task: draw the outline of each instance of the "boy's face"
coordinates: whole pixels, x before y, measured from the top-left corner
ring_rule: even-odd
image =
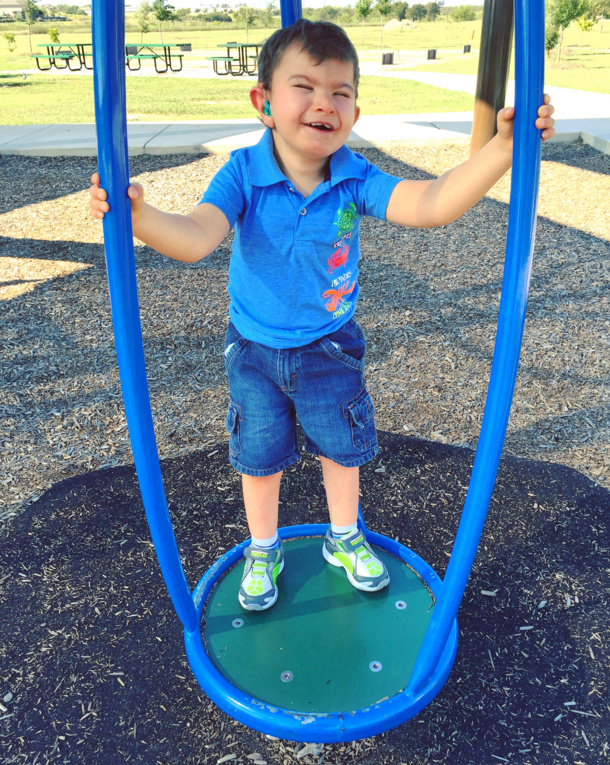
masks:
[[[353,63],[329,59],[319,63],[295,43],[285,51],[273,73],[270,90],[264,92],[261,83],[251,92],[252,102],[261,114],[265,125],[273,128],[276,149],[285,163],[296,157],[313,161],[328,158],[345,143],[353,126],[359,117],[359,109],[356,105]],[[263,117],[262,111],[266,99],[270,101],[271,117]]]

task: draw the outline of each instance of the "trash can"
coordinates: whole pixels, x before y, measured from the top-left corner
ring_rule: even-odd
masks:
[[[188,43],[189,44],[180,44],[179,46],[179,50],[183,52],[186,51],[192,51],[192,44]]]
[[[389,52],[385,53],[382,53],[382,65],[392,65],[393,63],[393,52]]]
[[[428,49],[427,54],[427,60],[436,59],[436,49]]]
[[[463,53],[470,53],[471,51],[471,45],[469,44],[463,46]]]

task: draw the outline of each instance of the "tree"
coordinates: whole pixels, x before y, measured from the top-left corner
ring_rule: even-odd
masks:
[[[9,53],[13,53],[16,48],[16,42],[14,34],[10,33],[4,33],[3,36],[6,41]]]
[[[590,31],[595,25],[595,20],[590,16],[586,14],[581,15],[583,16],[578,17],[577,22],[581,32],[586,32]]]
[[[281,13],[277,7],[274,2],[268,2],[264,9],[260,12],[259,16],[264,25],[265,30],[269,27],[273,27],[273,19]]]
[[[248,42],[248,32],[249,28],[257,19],[258,13],[255,9],[251,8],[246,5],[242,5],[236,12],[234,15],[240,22],[244,23],[246,32],[246,42]]]
[[[559,32],[557,28],[549,24],[547,24],[545,28],[545,49],[548,56],[550,53],[557,45],[559,38]]]
[[[373,4],[372,0],[357,0],[355,7],[355,11],[357,18],[362,19],[362,43],[364,43],[364,26],[366,18],[369,16],[373,9]]]
[[[180,8],[175,11],[175,16],[176,20],[183,22],[188,20],[191,15],[191,8]]]
[[[547,9],[548,26],[553,27],[558,31],[557,56],[557,61],[559,61],[561,56],[561,50],[564,30],[568,27],[570,23],[583,15],[589,15],[591,11],[589,0],[552,0]]]
[[[324,7],[312,10],[308,17],[313,21],[326,21],[336,23],[341,11],[340,7],[336,7],[329,5],[325,5]]]
[[[392,13],[393,17],[400,21],[404,20],[407,16],[408,7],[408,3],[403,0],[398,0],[400,1],[392,3]]]
[[[593,0],[592,4],[592,8],[593,12],[596,17],[605,18],[610,18],[610,0]]]
[[[449,15],[453,21],[474,21],[476,18],[476,13],[472,5],[461,5],[457,7],[452,9]]]
[[[383,46],[382,36],[383,34],[383,26],[387,17],[391,14],[392,8],[390,0],[377,0],[375,7],[378,12],[379,12],[381,21],[380,26],[380,45]]]
[[[441,6],[445,4],[441,1],[442,2],[428,2],[425,7],[427,15],[426,20],[434,22],[436,18],[440,13]]]
[[[427,12],[426,7],[422,4],[414,4],[409,10],[408,14],[413,21],[417,21],[422,20],[427,17]]]
[[[150,32],[150,21],[151,7],[147,0],[143,0],[138,7],[135,17],[136,22],[141,33],[141,42],[143,42],[143,34]]]
[[[50,38],[51,42],[55,44],[59,44],[60,42],[59,30],[56,28],[50,28],[47,32]]]
[[[33,25],[43,13],[37,6],[37,0],[25,0],[22,4],[22,11],[24,20],[28,27],[28,31],[30,52],[32,52],[31,29]]]
[[[151,7],[154,16],[157,20],[162,43],[163,41],[161,25],[163,22],[171,21],[175,19],[174,6],[167,4],[167,0],[154,0]]]

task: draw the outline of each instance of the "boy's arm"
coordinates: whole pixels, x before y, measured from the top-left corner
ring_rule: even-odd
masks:
[[[162,254],[183,262],[195,262],[210,254],[224,239],[230,231],[230,224],[223,212],[214,205],[203,203],[187,215],[166,213],[144,202],[143,187],[139,184],[131,184],[127,190],[131,205],[133,235]],[[90,204],[92,215],[99,219],[103,219],[105,213],[109,211],[106,191],[100,187],[99,175],[96,173],[91,177]]]
[[[387,207],[386,221],[412,227],[431,227],[449,224],[462,215],[481,199],[489,190],[510,168],[512,161],[514,108],[510,107],[498,113],[498,133],[484,147],[465,162],[434,180],[426,181],[403,180],[395,187]],[[554,109],[545,95],[545,104],[540,107],[536,126],[543,131],[541,140],[549,140],[554,134],[552,114]]]

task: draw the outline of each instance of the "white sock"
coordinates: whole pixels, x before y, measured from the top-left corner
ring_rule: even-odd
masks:
[[[351,533],[357,529],[357,522],[347,526],[338,526],[331,522],[331,532],[334,538],[339,538],[346,535]]]
[[[277,531],[272,537],[266,538],[257,538],[252,536],[251,540],[251,544],[257,548],[270,549],[275,548],[279,543],[279,537]]]

